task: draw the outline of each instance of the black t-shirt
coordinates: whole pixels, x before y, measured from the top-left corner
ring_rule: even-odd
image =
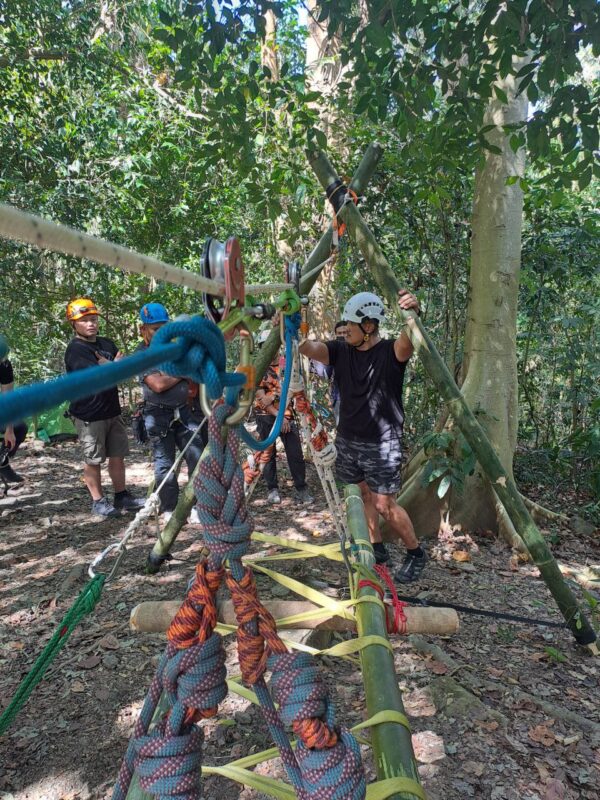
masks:
[[[398,362],[394,350],[394,340],[382,340],[369,350],[360,351],[344,342],[331,341],[326,343],[329,353],[329,363],[333,366],[341,400],[338,434],[346,439],[373,442],[377,442],[401,437],[404,419],[402,400],[403,381],[407,362]]]
[[[97,353],[111,361],[115,358],[118,352],[117,346],[109,339],[97,336],[94,342],[87,341],[79,338],[72,339],[65,353],[65,363],[67,372],[72,372],[98,366]],[[108,419],[120,415],[121,411],[117,386],[72,402],[68,411],[75,417],[87,422]],[[84,375],[81,380],[86,380]]]
[[[0,362],[0,385],[8,385],[14,383],[14,375],[12,365],[10,361],[7,359]]]

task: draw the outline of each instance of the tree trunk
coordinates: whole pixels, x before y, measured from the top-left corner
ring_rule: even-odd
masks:
[[[502,127],[526,119],[527,101],[525,94],[516,96],[517,85],[513,76],[508,76],[497,84],[508,97],[508,105],[497,100],[490,102],[483,125],[496,125],[486,135],[487,141],[501,153],[486,151],[483,164],[476,173],[473,205],[469,297],[463,359],[462,393],[484,429],[508,474],[512,476],[512,460],[516,445],[518,418],[517,395],[516,321],[520,264],[523,194],[518,181],[508,187],[506,178],[523,175],[525,156],[523,149],[514,152]],[[437,530],[441,510],[449,506],[452,521],[471,529],[478,528],[499,529],[494,499],[481,468],[478,464],[474,474],[466,478],[464,491],[451,490],[441,501],[431,488],[424,494],[414,496],[405,506],[420,534],[431,534]]]
[[[340,41],[335,37],[329,37],[327,20],[317,21],[320,9],[319,0],[307,0],[306,7],[308,13],[305,63],[307,90],[319,93],[320,98],[309,105],[318,113],[317,127],[325,134],[329,149],[335,152],[340,161],[346,162],[349,156],[343,133],[344,129],[336,112],[334,96],[336,86],[344,70],[339,59]],[[320,280],[311,291],[311,324],[317,338],[328,338],[332,336],[333,327],[339,316],[335,285],[337,270],[335,260],[324,267]],[[320,222],[324,228],[330,218],[331,208],[327,201],[324,213],[321,217]]]

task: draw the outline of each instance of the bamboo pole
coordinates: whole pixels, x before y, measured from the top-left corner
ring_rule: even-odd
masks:
[[[390,710],[405,714],[395,669],[393,654],[385,646],[374,644],[361,650],[361,661],[367,711],[369,717],[383,711]],[[399,723],[390,722],[374,726],[371,733],[371,740],[378,780],[394,777],[405,777],[420,783],[413,749],[410,729]],[[344,492],[349,530],[362,552],[361,561],[372,570],[375,560],[369,536],[360,489],[356,485],[345,486]],[[361,603],[356,608],[357,627],[359,636],[374,635],[387,638],[386,618],[382,609],[374,603]],[[367,586],[358,589],[358,596],[379,596],[373,588]],[[393,800],[416,798],[413,792],[400,792],[393,795]]]
[[[339,216],[347,224],[349,233],[354,238],[373,273],[375,280],[393,308],[399,313],[417,353],[440,394],[442,401],[447,402],[451,414],[476,456],[492,487],[502,503],[516,530],[525,543],[531,556],[577,642],[588,647],[595,656],[599,654],[596,634],[579,605],[573,593],[564,580],[557,564],[542,535],[530,515],[511,477],[504,469],[486,434],[469,408],[446,365],[418,317],[411,311],[402,311],[397,304],[398,291],[401,287],[375,238],[354,204],[349,202],[340,210]],[[325,155],[319,151],[308,155],[309,160],[321,184],[325,189],[339,177]]]
[[[181,494],[173,515],[165,527],[147,559],[146,570],[150,575],[158,572],[175,541],[195,502],[195,496],[193,490],[193,482],[190,480]],[[329,226],[309,256],[303,268],[303,273],[311,273],[307,281],[301,278],[300,286],[302,294],[308,293],[318,278],[320,270],[331,256],[333,227]],[[367,149],[352,179],[350,186],[359,195],[364,193],[381,157],[383,150],[379,144],[371,144]],[[261,380],[279,348],[281,343],[279,329],[274,329],[267,340],[261,348],[255,361],[256,378],[257,382]]]
[[[320,630],[342,632],[356,632],[357,622],[350,609],[347,617],[335,615],[329,610],[308,601],[266,600],[264,606],[277,622],[278,629],[287,629]],[[405,636],[413,633],[443,635],[455,634],[459,629],[459,618],[455,609],[414,606],[408,606],[404,609],[407,622]],[[139,604],[132,609],[130,616],[130,629],[146,633],[165,633],[181,606],[181,600],[168,600],[166,601],[146,601]],[[218,621],[223,624],[238,625],[232,600],[223,600],[217,603]],[[386,605],[386,614],[390,624],[394,623],[394,613],[391,606]],[[307,619],[298,618],[307,613],[311,613],[311,617]]]

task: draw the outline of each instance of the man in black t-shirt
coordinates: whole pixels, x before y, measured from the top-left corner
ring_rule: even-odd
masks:
[[[14,471],[8,459],[15,455],[20,445],[24,441],[27,431],[27,425],[20,421],[0,429],[0,476],[7,483],[23,483],[23,477]],[[14,387],[14,375],[11,361],[6,359],[0,362],[0,390],[4,392],[11,391]]]
[[[300,345],[300,353],[324,364],[333,366],[340,396],[339,418],[336,442],[336,471],[338,479],[344,483],[357,484],[361,490],[369,532],[377,562],[384,563],[389,557],[382,540],[378,522],[379,513],[387,521],[390,532],[402,540],[408,551],[401,568],[394,575],[397,582],[406,583],[418,580],[425,566],[428,556],[417,540],[412,523],[406,511],[396,503],[395,499],[401,485],[401,445],[404,417],[402,390],[406,365],[413,351],[412,343],[404,331],[397,340],[382,340],[379,334],[379,323],[384,319],[385,311],[381,298],[368,292],[362,292],[349,299],[342,315],[347,324],[345,342],[333,341],[326,342],[306,341]],[[398,304],[402,309],[420,311],[417,298],[405,290],[399,293]]]
[[[144,501],[133,497],[126,489],[124,457],[129,453],[126,429],[122,419],[117,386],[70,403],[69,411],[75,420],[75,425],[84,456],[84,481],[92,498],[92,513],[97,516],[107,517],[116,516],[120,510],[136,510],[144,506]],[[65,364],[67,372],[83,370],[110,362],[121,357],[117,347],[110,339],[98,336],[98,311],[93,301],[87,298],[80,298],[70,302],[67,307],[67,318],[72,324],[75,336],[68,345],[65,355]],[[114,503],[110,503],[103,493],[101,474],[101,464],[108,458],[108,470],[114,489]]]

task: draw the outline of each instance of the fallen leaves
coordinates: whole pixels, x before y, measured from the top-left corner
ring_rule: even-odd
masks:
[[[76,663],[80,669],[88,670],[92,669],[98,666],[101,662],[101,657],[98,655],[92,655]]]
[[[457,550],[452,553],[452,560],[459,562],[470,562],[471,558],[470,554],[465,550]]]
[[[549,720],[536,726],[528,731],[528,736],[530,740],[546,747],[551,747],[556,741],[555,733],[549,728],[554,725],[555,720]]]
[[[412,742],[416,760],[422,763],[430,764],[443,759],[446,757],[443,738],[432,731],[424,731],[412,735]]]

